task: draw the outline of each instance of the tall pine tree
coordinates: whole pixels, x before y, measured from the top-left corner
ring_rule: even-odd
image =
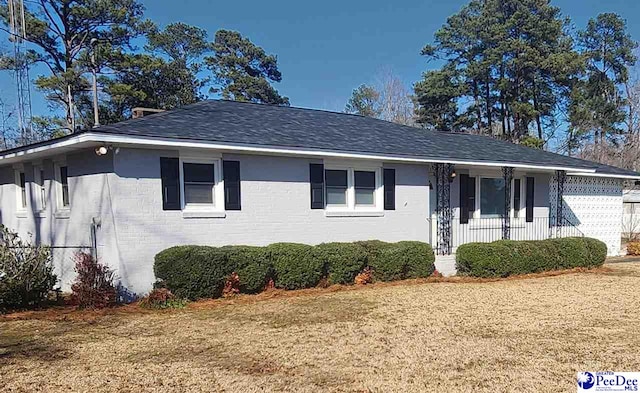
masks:
[[[546,136],[545,127],[554,121],[558,107],[564,103],[572,80],[580,69],[579,55],[572,49],[572,38],[566,33],[567,20],[562,17],[559,9],[550,5],[548,0],[473,0],[459,12],[449,17],[446,24],[435,33],[434,43],[426,46],[421,53],[429,59],[445,60],[445,67],[457,71],[449,73],[453,79],[450,84],[459,86],[456,101],[465,105],[457,113],[459,127],[472,127],[478,132],[501,135],[505,139],[518,141],[533,132],[540,140]],[[419,122],[436,127],[432,120],[441,117],[431,112],[443,107],[432,108],[428,105],[429,95],[438,96],[439,92],[432,90],[443,85],[431,83],[427,78],[434,78],[434,73],[427,73],[424,80],[416,84]]]
[[[611,13],[604,13],[589,21],[585,30],[579,32],[578,41],[586,66],[585,76],[574,86],[571,97],[570,115],[571,133],[570,143],[575,146],[583,139],[593,140],[594,144],[603,144],[607,137],[612,137],[621,132],[621,123],[625,120],[626,114],[624,109],[625,101],[620,89],[628,80],[628,68],[635,63],[636,59],[632,51],[638,46],[626,31],[626,23],[619,15]]]

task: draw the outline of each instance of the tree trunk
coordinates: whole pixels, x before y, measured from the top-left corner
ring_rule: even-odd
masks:
[[[537,91],[537,87],[536,82],[534,77],[532,82],[533,86],[533,100],[534,108],[536,112],[536,116],[535,117],[538,135],[538,138],[542,140],[543,138],[543,130],[542,130],[540,114],[538,102]]]
[[[503,88],[501,88],[500,93],[501,109],[501,113],[502,129],[503,135],[505,138],[508,134],[507,133],[507,128],[508,122],[506,110],[506,102],[505,93]],[[504,64],[501,64],[500,71],[500,79],[501,83],[504,78]]]
[[[62,37],[64,45],[64,57],[65,73],[69,70],[73,68],[73,62],[71,52],[72,40],[69,26],[69,22],[71,10],[70,11],[69,2],[63,2],[61,20],[62,23],[64,36]],[[66,104],[66,120],[68,129],[72,132],[76,132],[73,128],[74,124],[73,117],[73,99],[74,89],[67,80],[65,87],[67,91],[63,92],[63,96],[67,97]]]
[[[487,123],[490,134],[491,133],[493,132],[492,121],[492,113],[490,89],[490,78],[489,74],[487,74],[487,78],[485,86],[485,99],[486,105]]]
[[[477,80],[473,79],[473,90],[476,113],[477,118],[476,121],[478,131],[481,131],[482,127],[482,120],[481,107],[479,99],[479,92]]]
[[[506,110],[506,116],[507,134],[510,140],[512,136],[512,128],[511,123],[509,120],[509,119],[512,115],[509,107],[508,104],[505,104]]]

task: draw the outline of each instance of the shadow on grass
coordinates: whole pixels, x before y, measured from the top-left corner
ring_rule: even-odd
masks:
[[[245,307],[238,309],[231,306],[215,309],[201,309],[194,314],[194,318],[201,319],[215,318],[228,320],[237,323],[254,323],[276,329],[291,327],[301,327],[319,324],[331,324],[341,322],[357,322],[372,311],[376,305],[374,301],[358,298],[345,297],[347,298],[321,296],[316,298],[310,297],[291,298],[284,302],[270,303],[258,305],[249,312]]]
[[[257,377],[266,377],[278,375],[278,382],[274,384],[282,383],[284,389],[288,381],[303,373],[310,384],[314,385],[319,389],[326,389],[330,387],[340,387],[353,382],[349,375],[339,372],[330,372],[312,369],[307,369],[303,366],[294,366],[287,364],[286,357],[281,357],[277,355],[262,353],[258,350],[250,352],[243,348],[220,341],[209,341],[196,337],[187,338],[182,337],[175,341],[168,339],[164,343],[133,352],[123,360],[129,364],[146,364],[151,363],[171,367],[185,367],[203,369],[217,369],[248,376]],[[277,390],[277,385],[271,387]]]
[[[25,334],[3,331],[0,334],[0,361],[15,358],[32,358],[41,361],[56,361],[65,359],[71,355],[69,351],[59,346],[40,336],[34,336],[29,334]]]

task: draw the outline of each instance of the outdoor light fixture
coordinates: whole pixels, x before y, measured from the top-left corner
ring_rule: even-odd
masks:
[[[453,182],[453,181],[457,175],[454,169],[453,171],[452,169],[452,173],[451,171],[449,182]]]
[[[104,146],[99,146],[101,147],[97,147],[95,150],[96,155],[100,156],[105,155],[106,155],[108,151],[108,147]]]

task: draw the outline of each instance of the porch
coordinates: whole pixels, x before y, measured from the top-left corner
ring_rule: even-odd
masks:
[[[564,186],[567,176],[562,170],[533,172],[511,167],[455,167],[451,164],[433,164],[431,178],[435,184],[431,184],[433,210],[430,218],[431,240],[436,256],[436,268],[445,275],[455,274],[455,251],[459,245],[474,242],[492,242],[498,240],[541,240],[550,238],[573,237],[585,236],[578,227],[577,218],[564,203]]]

